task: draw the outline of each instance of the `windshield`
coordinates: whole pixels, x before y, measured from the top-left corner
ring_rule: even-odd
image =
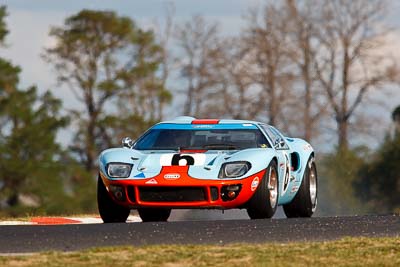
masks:
[[[192,149],[217,150],[237,150],[249,148],[264,148],[269,147],[268,142],[259,129],[220,129],[216,130],[194,129],[150,129],[147,133],[138,140],[133,149],[142,150],[169,150]]]

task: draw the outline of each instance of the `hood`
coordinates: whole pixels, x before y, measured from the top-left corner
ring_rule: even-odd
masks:
[[[163,151],[140,151],[121,148],[117,149],[110,149],[103,152],[100,156],[100,167],[104,170],[107,163],[112,162],[124,162],[134,164],[129,178],[150,178],[160,174],[163,166],[179,165],[184,166],[189,165],[188,175],[194,178],[203,179],[217,179],[222,164],[226,162],[239,161],[249,161],[252,167],[246,175],[247,176],[260,171],[266,168],[265,162],[269,163],[267,155],[271,153],[270,149],[249,149],[237,151],[219,151],[213,150],[197,152],[191,152]],[[260,165],[260,158],[265,160]]]
[[[139,173],[143,173],[145,177],[149,177],[157,175],[160,173],[163,166],[170,166],[175,165],[184,166],[189,165],[189,175],[196,178],[205,177],[211,178],[212,177],[217,177],[222,163],[229,159],[232,155],[238,153],[234,151],[209,151],[201,153],[194,153],[162,152],[158,151],[156,152],[144,152],[135,169]]]

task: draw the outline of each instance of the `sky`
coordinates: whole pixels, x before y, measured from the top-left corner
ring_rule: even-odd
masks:
[[[13,64],[21,66],[22,70],[21,77],[21,87],[25,88],[31,85],[37,85],[40,91],[50,90],[58,97],[63,99],[65,108],[74,107],[78,104],[69,90],[58,86],[51,68],[41,57],[45,47],[51,46],[53,41],[48,35],[51,26],[62,26],[65,18],[74,14],[85,8],[89,9],[110,10],[116,11],[120,15],[131,16],[141,27],[148,28],[156,19],[162,21],[166,6],[171,2],[175,7],[174,19],[176,23],[190,19],[194,15],[203,15],[207,20],[220,22],[222,33],[226,35],[238,34],[245,25],[243,17],[250,8],[259,6],[265,1],[257,0],[177,0],[173,1],[153,0],[93,0],[89,1],[75,0],[62,1],[48,0],[0,0],[0,5],[6,5],[9,15],[6,20],[10,33],[6,39],[7,48],[0,48],[0,56],[10,60]],[[386,93],[375,97],[384,99],[384,105],[372,112],[382,112],[381,129],[385,128],[390,122],[390,113],[393,108],[400,104],[400,94],[398,89],[389,87],[390,95]],[[400,28],[400,1],[393,1],[392,5],[386,19],[392,26]],[[387,48],[396,60],[400,58],[397,44],[400,44],[400,34],[395,33],[391,37],[393,41]],[[60,138],[63,143],[68,143],[71,135],[66,129]]]

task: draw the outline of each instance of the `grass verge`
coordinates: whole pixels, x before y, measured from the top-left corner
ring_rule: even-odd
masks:
[[[133,266],[167,266],[171,267],[190,266],[309,266],[400,266],[400,237],[397,238],[345,238],[337,241],[317,242],[302,242],[279,244],[237,244],[221,246],[207,245],[169,245],[134,247],[130,246],[98,248],[74,252],[55,252],[37,253],[20,256],[0,256],[0,266]]]

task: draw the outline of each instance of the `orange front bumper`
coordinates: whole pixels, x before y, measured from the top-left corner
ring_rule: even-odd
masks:
[[[214,180],[208,180],[192,178],[188,174],[188,166],[164,166],[159,175],[151,178],[143,179],[132,179],[110,180],[101,172],[101,177],[110,195],[118,204],[132,208],[149,207],[190,208],[218,208],[225,209],[241,207],[251,199],[258,185],[264,177],[265,170],[259,172],[255,174],[239,180],[222,179]],[[232,199],[227,194],[227,186],[233,186],[237,185],[241,188]],[[113,188],[117,188],[122,193],[118,199],[114,193]]]

